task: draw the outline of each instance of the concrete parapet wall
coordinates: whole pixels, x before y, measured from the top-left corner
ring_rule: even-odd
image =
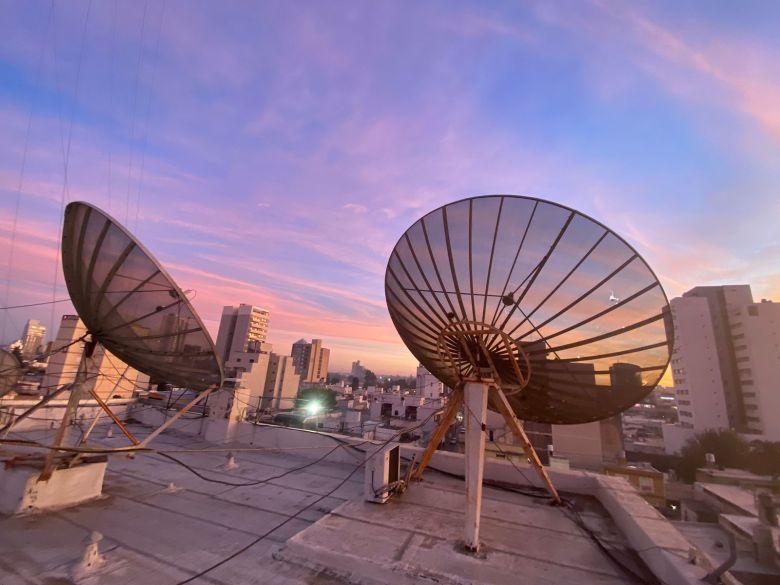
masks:
[[[341,444],[347,448],[335,449],[325,460],[353,464],[361,460],[362,455],[360,450],[366,450],[372,442],[358,438],[292,428],[233,421],[220,418],[194,417],[180,419],[173,423],[171,429],[198,439],[220,444],[267,448],[311,450],[312,457],[322,456],[322,451],[336,447]],[[155,409],[141,408],[131,416],[140,423],[156,428],[172,417],[176,412]],[[347,446],[353,444],[357,449],[351,449]]]
[[[595,479],[598,487],[594,495],[607,510],[613,520],[630,544],[656,576],[666,585],[685,585],[699,583],[708,571],[691,563],[691,559],[695,556],[695,549],[670,522],[642,498],[633,486],[625,478],[597,475]]]
[[[530,465],[526,464],[499,459],[485,459],[484,477],[487,480],[504,482],[510,484],[531,486],[541,488],[545,487],[535,470]],[[596,479],[597,475],[588,472],[572,470],[560,470],[547,468],[548,475],[558,490],[573,493],[587,495],[595,495],[597,487]],[[441,451],[436,451],[430,463],[430,467],[449,473],[464,475],[464,459],[463,454]],[[419,462],[425,449],[409,445],[401,445],[401,452],[403,457],[409,459],[414,455]]]
[[[48,405],[41,408],[28,417],[15,424],[13,430],[18,432],[47,429],[57,427],[62,419],[67,400],[54,400]],[[0,400],[0,426],[6,424],[9,420],[13,420],[39,401],[35,400]],[[94,400],[81,401],[78,409],[76,421],[88,425],[99,412],[103,412]],[[126,420],[135,400],[112,400],[108,404],[114,414],[121,420]],[[110,420],[104,413],[105,420]]]
[[[129,411],[128,417],[150,427],[157,428],[176,414],[177,410],[168,410],[153,408],[143,405],[139,405]],[[193,415],[186,415],[175,421],[169,429],[196,437],[200,437],[203,431],[205,422],[211,419]]]

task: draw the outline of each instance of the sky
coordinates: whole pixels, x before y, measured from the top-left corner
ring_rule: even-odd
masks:
[[[384,300],[384,272],[391,249],[407,227],[430,210],[467,196],[502,193],[536,196],[576,208],[611,227],[634,246],[656,272],[670,299],[699,284],[751,283],[755,297],[780,300],[780,8],[777,2],[507,2],[406,1],[250,2],[103,0],[0,0],[0,301],[4,307],[68,298],[57,254],[63,206],[71,200],[89,200],[130,228],[192,297],[194,306],[215,338],[222,306],[249,303],[271,310],[269,341],[283,354],[297,338],[322,338],[331,350],[331,371],[347,371],[355,359],[379,373],[412,373],[416,362],[393,329]],[[28,317],[50,326],[73,307],[65,302],[0,311],[0,344],[19,336]]]

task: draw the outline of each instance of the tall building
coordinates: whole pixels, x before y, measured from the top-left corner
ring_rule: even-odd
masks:
[[[261,353],[263,345],[266,341],[267,337],[270,314],[268,310],[242,303],[238,307],[228,306],[223,308],[216,344],[217,352],[225,365],[230,360],[231,354],[242,353]]]
[[[241,420],[254,415],[261,406],[271,357],[272,346],[266,342],[270,312],[264,309],[243,303],[236,307],[228,306],[223,308],[216,344],[217,353],[223,363],[225,375],[224,386],[233,388],[233,398],[237,415]]]
[[[780,388],[777,381],[780,368],[780,304],[769,301],[754,302],[749,285],[697,286],[670,303],[675,332],[675,345],[671,363],[681,427],[697,432],[712,429],[728,428],[766,440],[780,440],[780,422],[776,414],[780,409]]]
[[[258,412],[292,408],[297,394],[300,378],[294,367],[292,357],[273,353],[273,346],[266,341],[270,314],[268,310],[242,303],[237,307],[224,307],[216,344],[217,353],[221,357],[225,370],[225,386],[233,388],[234,416],[239,420],[253,417]]]
[[[293,408],[300,382],[300,377],[295,371],[292,357],[271,353],[269,360],[264,392],[260,410],[288,410]]]
[[[86,327],[77,315],[63,315],[56,339],[52,344],[52,353],[48,360],[45,374],[41,385],[44,394],[49,394],[64,385],[74,383],[85,347],[85,342],[72,343],[86,334]],[[95,390],[102,399],[132,397],[134,392],[146,388],[148,384],[148,377],[129,366],[98,344],[92,356],[87,363],[87,373],[85,387],[87,391]]]
[[[293,344],[291,354],[295,370],[300,377],[301,383],[307,382],[312,383],[325,383],[327,380],[330,349],[322,347],[322,339],[313,339],[311,343],[307,342],[304,338]]]
[[[22,354],[25,359],[32,359],[41,352],[44,338],[46,333],[46,327],[36,320],[28,320],[25,326],[22,337]]]

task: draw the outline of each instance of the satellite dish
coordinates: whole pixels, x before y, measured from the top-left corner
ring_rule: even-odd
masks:
[[[39,406],[68,389],[70,393],[62,418],[45,459],[38,481],[48,481],[57,465],[58,447],[66,442],[69,428],[86,388],[88,363],[98,342],[129,366],[157,380],[198,391],[197,396],[141,441],[133,435],[92,387],[88,391],[92,397],[134,445],[144,447],[195,405],[222,384],[223,369],[210,336],[186,296],[152,255],[121,225],[96,207],[84,202],[72,202],[66,207],[62,236],[62,256],[64,276],[71,300],[87,329],[86,342],[74,383],[57,389],[42,400]],[[82,438],[82,443],[96,425],[97,417]],[[37,405],[18,417],[17,422],[32,412]],[[68,464],[72,466],[79,459],[76,455]]]
[[[22,364],[14,353],[4,349],[0,349],[0,397],[9,393],[16,385],[22,377],[24,373],[24,369]]]
[[[98,208],[85,202],[72,202],[66,207],[62,239],[63,271],[72,302],[92,337],[128,365],[158,380],[199,391],[222,385],[223,369],[210,336],[188,299],[164,269],[153,257],[124,227]]]
[[[386,299],[393,323],[412,354],[437,378],[454,390],[412,477],[419,479],[462,405],[466,422],[465,434],[466,502],[464,542],[467,550],[478,552],[487,408],[500,412],[557,504],[563,503],[524,429],[520,420],[559,424],[585,423],[611,417],[639,401],[653,389],[668,366],[672,339],[667,297],[652,270],[630,245],[604,225],[573,209],[531,197],[497,195],[466,199],[443,206],[420,219],[403,234],[390,255],[385,280]]]
[[[421,218],[404,233],[391,253],[385,277],[386,300],[393,323],[412,354],[433,374],[452,389],[482,373],[503,389],[518,419],[557,424],[583,423],[611,417],[640,401],[657,385],[669,362],[672,336],[667,318],[668,300],[656,276],[637,251],[609,228],[576,210],[538,198],[504,195],[469,198],[445,205]]]

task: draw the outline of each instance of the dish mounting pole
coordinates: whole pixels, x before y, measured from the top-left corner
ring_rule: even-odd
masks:
[[[511,394],[522,392],[531,374],[530,360],[524,350],[504,332],[492,326],[477,322],[459,321],[452,324],[439,335],[438,348],[441,360],[458,373],[470,368],[469,376],[461,376],[461,382],[453,393],[444,416],[438,425],[418,467],[412,477],[419,479],[439,445],[462,403],[464,407],[465,429],[465,487],[466,503],[464,535],[465,548],[474,554],[480,550],[479,536],[485,459],[486,427],[488,404],[502,414],[508,427],[518,439],[527,457],[549,491],[555,504],[562,504],[559,495],[508,401],[501,382],[501,372],[496,364],[496,357],[501,357],[510,362],[510,379],[514,377]],[[485,340],[491,336],[499,340],[498,350],[491,351]]]
[[[62,420],[52,443],[53,447],[46,455],[41,473],[38,478],[39,482],[49,480],[56,466],[57,449],[66,439],[72,421],[75,415],[82,396],[84,394],[88,371],[87,365],[93,354],[96,346],[96,342],[91,335],[85,343],[74,384],[71,387],[69,397]]]
[[[138,444],[139,447],[146,448],[151,442],[155,438],[169,427],[199,402],[210,395],[213,391],[217,389],[217,385],[212,385],[204,391],[198,394],[188,403],[177,412],[174,416],[167,420],[159,427]]]
[[[472,552],[479,552],[479,537],[484,471],[486,432],[486,423],[488,396],[490,388],[489,384],[483,381],[466,383],[464,392],[465,418],[465,493],[466,497],[465,528],[464,536],[466,549]]]

